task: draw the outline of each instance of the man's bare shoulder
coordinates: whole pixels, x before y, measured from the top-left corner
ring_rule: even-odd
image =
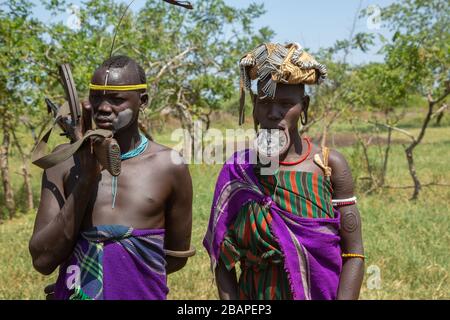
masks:
[[[170,171],[172,173],[176,175],[183,174],[188,171],[188,167],[185,160],[180,153],[175,150],[161,144],[155,142],[151,142],[152,145],[149,154],[154,158],[158,165],[158,170]]]

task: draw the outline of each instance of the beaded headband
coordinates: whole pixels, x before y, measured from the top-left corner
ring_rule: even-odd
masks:
[[[103,85],[99,85],[90,83],[89,85],[89,89],[92,90],[106,90],[123,91],[127,91],[138,90],[147,89],[147,84],[143,84],[125,85],[106,85],[108,84]]]

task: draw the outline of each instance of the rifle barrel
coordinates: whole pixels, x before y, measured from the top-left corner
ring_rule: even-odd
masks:
[[[74,82],[69,64],[62,64],[59,69],[61,80],[65,91],[71,114],[72,118],[72,125],[76,127],[79,123],[81,115],[81,110],[79,101],[78,96]]]

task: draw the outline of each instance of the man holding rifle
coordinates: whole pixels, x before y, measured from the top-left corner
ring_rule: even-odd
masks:
[[[43,174],[40,203],[29,247],[35,269],[48,276],[60,265],[59,276],[54,289],[54,296],[58,299],[165,299],[168,292],[166,275],[181,269],[193,252],[190,248],[192,217],[192,184],[188,169],[172,150],[149,140],[139,132],[138,123],[139,112],[148,102],[145,74],[142,68],[131,58],[124,56],[114,56],[102,64],[94,73],[90,85],[89,102],[82,102],[82,119],[74,130],[80,146],[72,156],[46,169]],[[107,136],[89,135],[92,118],[99,132],[109,131],[114,139]],[[120,149],[119,171],[114,174],[114,153]],[[58,146],[53,153],[62,154],[78,142],[68,145]]]

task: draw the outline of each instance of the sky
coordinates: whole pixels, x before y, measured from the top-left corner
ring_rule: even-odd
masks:
[[[351,31],[358,8],[364,9],[370,6],[373,10],[370,18],[357,19],[354,32],[370,32],[379,33],[385,36],[390,36],[389,31],[382,27],[375,19],[379,13],[378,9],[395,2],[392,0],[315,0],[311,1],[299,0],[224,0],[228,4],[238,8],[245,7],[252,3],[263,3],[267,12],[253,23],[256,29],[266,26],[270,27],[276,34],[272,41],[281,43],[292,42],[297,42],[315,52],[321,47],[330,47],[338,40],[348,39]],[[346,61],[357,64],[383,60],[383,56],[377,53],[380,47],[378,40],[371,50],[365,53],[353,50]],[[62,19],[70,22],[71,16],[70,10],[56,17],[50,17],[43,7],[39,5],[39,1],[33,0],[36,5],[34,9],[35,16],[44,21],[56,21]],[[135,0],[133,6],[135,11],[145,4],[145,0]],[[71,3],[80,6],[82,0],[72,0]],[[195,0],[191,0],[195,8]]]
[[[303,46],[315,51],[322,47],[330,47],[338,40],[348,39],[351,31],[355,16],[359,8],[364,9],[370,6],[374,7],[373,18],[378,13],[376,8],[384,7],[396,1],[390,0],[315,0],[311,1],[299,0],[262,0],[258,1],[244,0],[225,0],[231,5],[238,7],[247,5],[252,2],[264,3],[267,13],[255,22],[255,27],[269,26],[276,34],[273,40],[280,43],[293,42],[298,42]],[[354,63],[363,63],[371,61],[382,61],[383,56],[376,54],[380,46],[378,41],[373,50],[367,53],[354,52],[349,56],[348,61]],[[372,20],[357,19],[354,32],[376,32],[388,37],[390,33]]]

